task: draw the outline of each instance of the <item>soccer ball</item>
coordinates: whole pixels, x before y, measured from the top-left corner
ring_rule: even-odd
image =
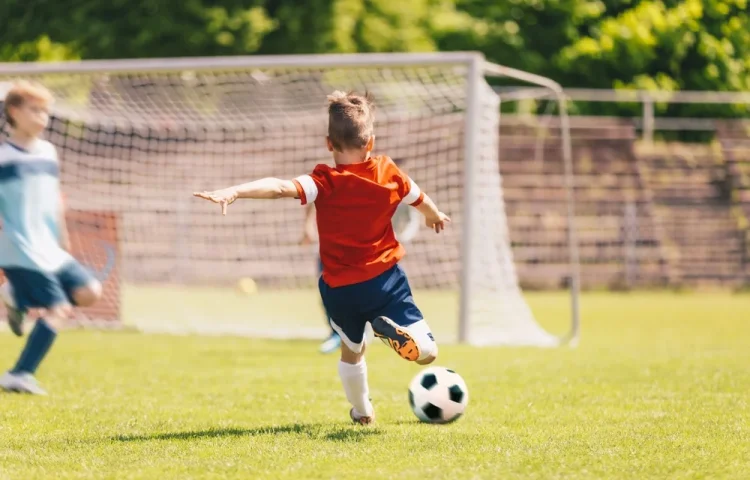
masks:
[[[420,372],[411,382],[409,388],[409,403],[414,413],[421,421],[431,423],[448,423],[457,419],[463,414],[468,402],[468,389],[462,377],[452,370],[441,367],[430,367]]]

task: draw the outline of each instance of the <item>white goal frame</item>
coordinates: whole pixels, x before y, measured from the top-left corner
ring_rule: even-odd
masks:
[[[394,67],[461,65],[466,67],[466,104],[464,150],[465,164],[463,211],[466,221],[461,238],[461,276],[458,341],[463,343],[469,339],[471,303],[473,298],[470,289],[474,254],[469,240],[474,235],[482,233],[475,230],[478,223],[473,207],[476,189],[467,186],[476,185],[479,136],[479,123],[481,119],[482,85],[485,77],[505,77],[549,89],[557,100],[560,119],[567,209],[570,306],[569,331],[559,338],[559,344],[575,345],[579,341],[580,327],[579,295],[580,291],[580,267],[575,222],[574,176],[570,132],[565,95],[560,85],[548,78],[487,62],[482,54],[477,52],[444,52],[440,53],[384,53],[305,55],[215,57],[193,57],[165,59],[101,60],[43,63],[0,63],[0,75],[7,77],[38,76],[48,74],[74,74],[104,72],[160,72],[180,70],[251,70],[255,68],[301,68]]]

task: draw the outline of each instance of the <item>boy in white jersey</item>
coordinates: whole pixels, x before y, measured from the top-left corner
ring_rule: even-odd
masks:
[[[68,239],[59,181],[59,167],[56,149],[52,144],[40,138],[48,124],[52,94],[42,86],[26,82],[18,82],[9,90],[4,103],[4,110],[11,132],[8,140],[0,146],[0,214],[3,226],[0,236],[0,267],[8,280],[0,289],[0,296],[8,309],[11,329],[18,335],[22,335],[24,313],[28,311],[43,312],[44,316],[37,321],[15,366],[0,378],[0,388],[10,391],[38,394],[46,394],[33,376],[55,339],[56,330],[71,311],[71,305],[89,306],[101,296],[102,285],[68,253]]]

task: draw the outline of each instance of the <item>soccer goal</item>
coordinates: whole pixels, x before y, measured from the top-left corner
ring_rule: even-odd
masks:
[[[576,340],[578,333],[578,266],[573,225],[573,178],[568,131],[563,129],[569,226],[571,297],[570,332],[558,338],[539,326],[519,286],[505,211],[498,155],[500,100],[487,83],[487,76],[506,76],[548,88],[558,97],[563,123],[567,120],[561,88],[551,80],[489,63],[478,53],[434,53],[229,57],[20,64],[0,64],[0,83],[22,78],[40,81],[52,90],[57,99],[48,137],[60,150],[63,183],[76,255],[106,282],[106,299],[97,309],[83,312],[88,320],[121,322],[148,331],[247,335],[286,338],[324,336],[326,329],[316,290],[316,246],[301,244],[305,211],[295,202],[239,201],[225,218],[211,205],[191,199],[192,191],[217,188],[265,176],[289,178],[311,171],[314,165],[331,161],[323,140],[326,132],[325,95],[336,89],[370,91],[376,98],[376,150],[395,158],[454,220],[443,236],[403,221],[408,254],[403,263],[420,305],[441,341],[455,340],[472,344],[553,346]]]

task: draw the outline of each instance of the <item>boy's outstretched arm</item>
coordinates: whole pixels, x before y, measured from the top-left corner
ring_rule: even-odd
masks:
[[[432,200],[428,195],[424,194],[423,201],[414,207],[425,217],[425,222],[428,227],[434,229],[436,233],[440,233],[445,227],[445,223],[449,223],[451,220],[447,215],[440,211]]]
[[[194,192],[194,196],[208,200],[221,205],[223,215],[226,215],[227,207],[239,198],[262,199],[294,198],[298,196],[297,188],[291,180],[284,180],[269,177],[251,182],[210,192],[208,191],[198,192]]]

